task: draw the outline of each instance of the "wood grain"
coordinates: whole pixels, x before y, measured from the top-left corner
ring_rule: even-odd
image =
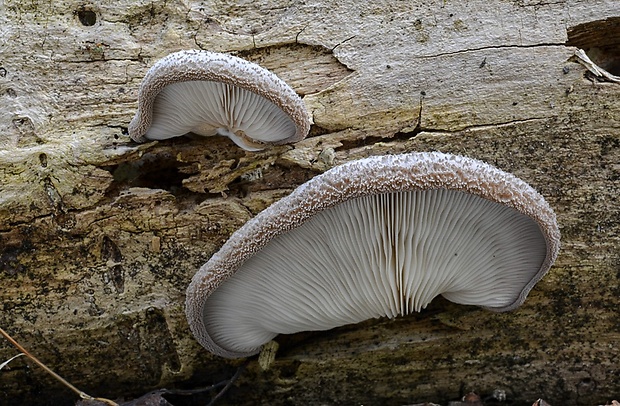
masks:
[[[0,289],[2,327],[39,358],[85,392],[109,398],[141,395],[152,388],[206,386],[232,376],[238,363],[212,357],[196,344],[188,329],[183,310],[185,289],[194,272],[248,219],[307,180],[337,164],[365,156],[437,149],[481,159],[519,176],[539,190],[556,211],[564,238],[560,258],[520,310],[505,315],[454,305],[438,297],[423,313],[391,321],[376,320],[323,333],[310,333],[278,338],[281,347],[270,370],[263,372],[254,361],[221,404],[403,404],[454,400],[471,390],[485,395],[501,388],[515,404],[530,404],[541,397],[553,404],[604,404],[620,392],[619,366],[620,350],[620,203],[620,85],[596,80],[572,58],[575,48],[567,42],[572,27],[620,16],[618,1],[515,1],[493,0],[460,2],[319,0],[313,2],[261,1],[253,8],[230,1],[105,1],[90,3],[33,0],[28,2],[5,1],[0,10]],[[137,88],[146,70],[159,58],[175,50],[198,48],[234,53],[270,67],[302,94],[315,122],[308,140],[258,153],[242,152],[226,139],[181,139],[137,145],[131,142],[125,130],[135,111]],[[20,357],[2,371],[1,404],[72,404],[76,399]],[[579,42],[593,47],[616,36],[580,30]],[[0,344],[0,361],[16,353],[6,344]],[[94,13],[94,25],[84,25],[79,16],[86,11]]]

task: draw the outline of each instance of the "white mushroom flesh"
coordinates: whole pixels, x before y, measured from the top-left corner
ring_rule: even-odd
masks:
[[[160,92],[155,100],[153,114],[153,121],[146,134],[148,139],[160,140],[192,133],[205,136],[222,135],[227,136],[240,146],[255,149],[248,142],[247,137],[255,141],[269,143],[293,137],[296,132],[295,124],[288,115],[272,102],[257,94],[241,88],[224,83],[209,81],[189,81],[170,84]]]
[[[260,150],[267,146],[296,142],[304,138],[309,132],[310,118],[303,102],[293,89],[271,72],[253,63],[231,55],[197,50],[187,50],[171,54],[158,61],[150,68],[142,82],[138,94],[138,109],[128,128],[129,135],[134,141],[141,142],[151,139],[161,140],[184,135],[191,132],[207,136],[226,135],[245,150]]]
[[[366,196],[350,200],[318,213],[299,227],[271,240],[262,250],[250,258],[211,295],[204,308],[204,321],[215,344],[230,351],[242,353],[252,352],[278,334],[312,330],[324,330],[381,316],[393,317],[421,310],[439,294],[456,303],[501,308],[517,301],[520,292],[513,287],[527,285],[539,270],[547,253],[545,238],[536,222],[514,209],[469,193],[443,189],[424,191],[409,191]]]

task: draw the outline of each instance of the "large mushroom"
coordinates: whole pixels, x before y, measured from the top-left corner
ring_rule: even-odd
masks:
[[[204,136],[224,135],[228,137],[241,148],[252,151],[261,150],[266,146],[296,142],[304,138],[309,132],[310,122],[304,103],[294,90],[274,74],[258,65],[231,55],[197,50],[189,50],[173,53],[156,62],[147,73],[140,87],[138,97],[138,109],[129,126],[129,135],[134,141],[161,140],[192,133]]]
[[[187,291],[186,312],[190,326],[197,340],[212,353],[229,358],[250,356],[260,351],[261,346],[279,334],[311,330],[323,330],[382,316],[393,317],[421,310],[438,294],[455,303],[480,306],[495,311],[509,311],[521,305],[532,288],[550,268],[558,253],[560,236],[554,213],[541,195],[519,178],[478,160],[440,153],[413,153],[400,155],[373,157],[343,164],[317,176],[259,214],[232,235],[222,248],[195,275]]]

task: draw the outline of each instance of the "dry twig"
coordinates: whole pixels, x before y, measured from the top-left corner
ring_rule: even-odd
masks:
[[[82,399],[101,402],[113,406],[119,406],[116,402],[103,398],[96,398],[89,395],[82,391],[81,391],[52,370],[30,353],[15,340],[7,333],[0,327],[0,334],[8,341],[14,346],[22,353],[52,376],[74,392]],[[11,361],[14,357],[6,363]]]

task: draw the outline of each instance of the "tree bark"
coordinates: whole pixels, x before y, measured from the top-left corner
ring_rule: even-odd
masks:
[[[221,404],[402,404],[455,399],[471,389],[486,395],[502,389],[515,404],[530,404],[541,397],[553,404],[604,404],[620,393],[620,254],[620,84],[599,80],[573,57],[576,47],[584,48],[593,61],[618,76],[620,61],[620,4],[616,1],[480,1],[456,2],[321,0],[314,1],[266,0],[241,4],[234,1],[103,1],[92,4],[66,0],[25,2],[0,0],[0,227],[1,326],[32,352],[76,386],[93,395],[111,398],[138,396],[153,388],[206,386],[230,377],[240,363],[211,356],[195,342],[184,319],[184,292],[194,272],[248,219],[315,175],[344,162],[366,156],[436,150],[478,158],[524,179],[542,193],[557,213],[563,240],[559,260],[518,311],[500,315],[436,299],[423,313],[391,320],[374,320],[325,332],[279,337],[280,349],[270,369],[264,372],[253,361]],[[257,153],[243,152],[225,138],[172,140],[138,145],[130,141],[126,128],[135,111],[138,85],[148,68],[159,58],[179,49],[203,49],[234,53],[271,69],[301,94],[314,119],[310,137],[292,146],[280,146]],[[75,397],[21,357],[1,371],[1,404],[73,404]],[[0,345],[0,363],[16,353],[5,342]]]

